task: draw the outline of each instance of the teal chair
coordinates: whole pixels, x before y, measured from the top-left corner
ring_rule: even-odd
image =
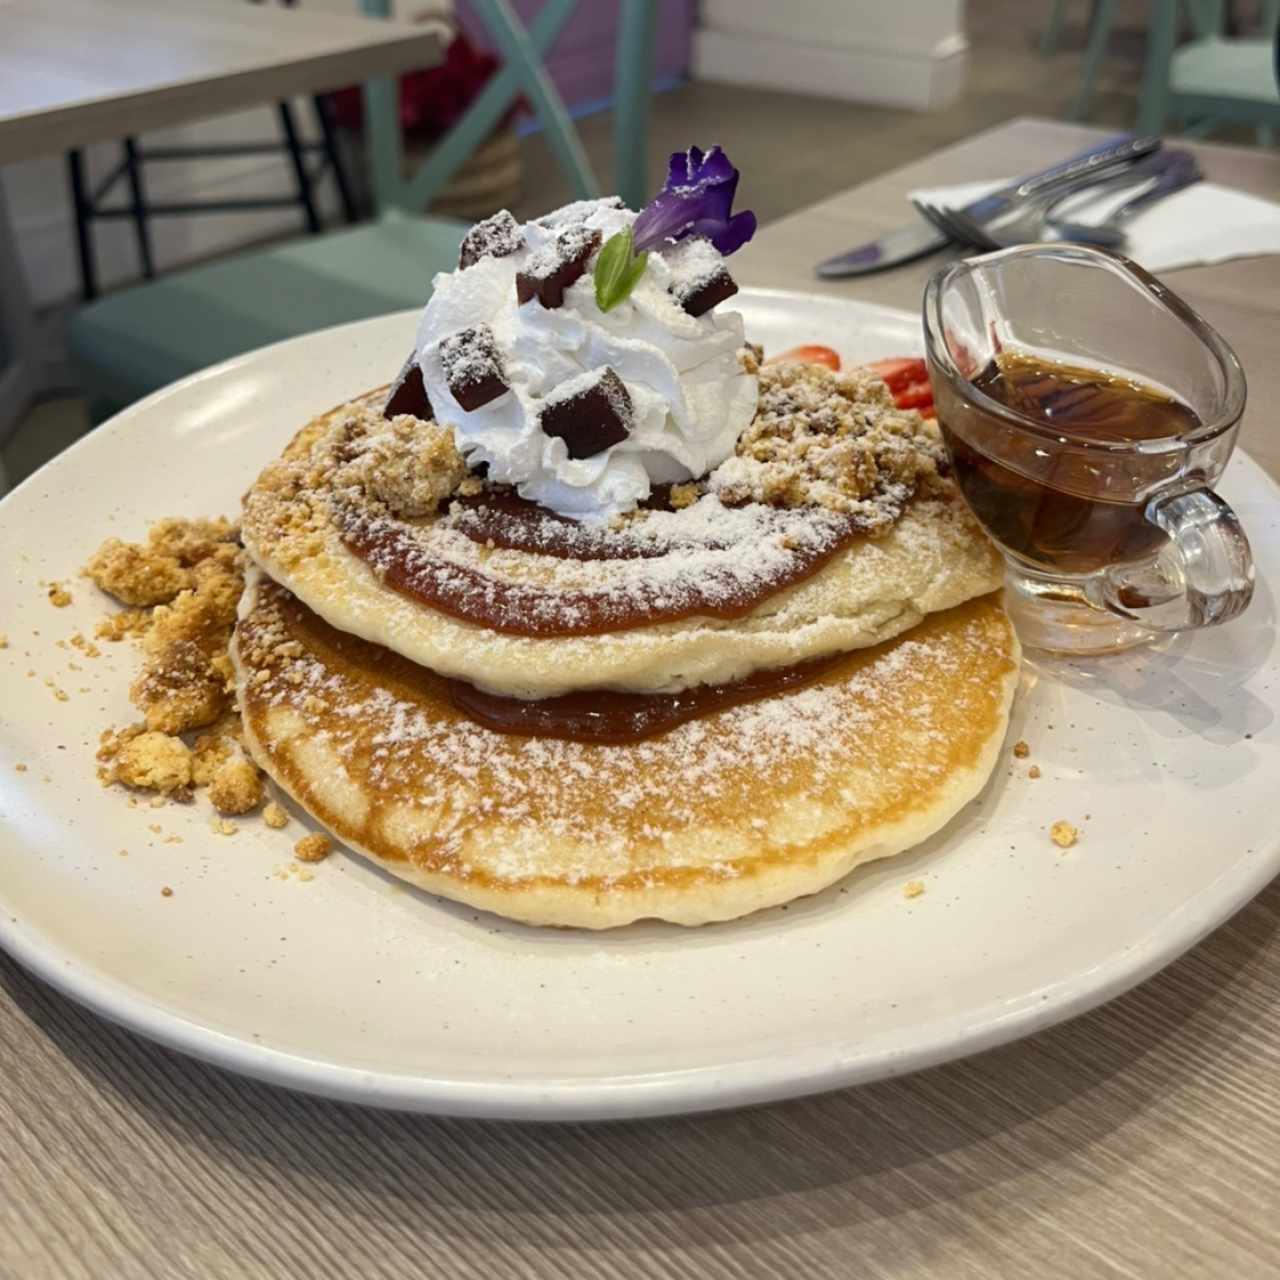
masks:
[[[1265,0],[1261,7],[1263,36],[1248,38],[1226,38],[1215,32],[1203,33],[1187,44],[1177,45],[1179,0],[1163,0],[1153,20],[1138,125],[1140,132],[1162,132],[1171,117],[1183,125],[1185,134],[1201,135],[1224,123],[1253,124],[1257,130],[1259,143],[1270,144],[1280,120],[1280,86],[1277,82],[1275,39],[1280,19],[1280,0]]]
[[[1080,84],[1069,108],[1070,118],[1080,120],[1088,118],[1098,75],[1108,47],[1116,15],[1117,0],[1093,0]],[[1198,37],[1204,38],[1221,31],[1223,22],[1223,0],[1186,0],[1187,11]],[[1069,0],[1054,0],[1047,25],[1041,41],[1041,52],[1047,55],[1056,51]],[[1153,28],[1159,25],[1167,14],[1170,22],[1176,22],[1176,0],[1151,0],[1153,12]]]
[[[494,128],[516,95],[522,93],[538,118],[575,199],[602,194],[574,128],[541,60],[576,7],[579,0],[548,0],[526,30],[506,0],[471,0],[472,11],[483,21],[499,49],[505,66],[415,174],[404,176],[395,82],[385,76],[365,84],[366,143],[376,218],[365,225],[250,252],[117,292],[82,308],[70,323],[70,344],[95,420],[189,373],[265,344],[341,323],[424,305],[434,273],[454,268],[466,224],[420,213]],[[623,0],[616,55],[615,136],[618,192],[637,208],[647,198],[646,163],[647,114],[656,0]],[[385,18],[391,0],[360,0],[366,13]]]

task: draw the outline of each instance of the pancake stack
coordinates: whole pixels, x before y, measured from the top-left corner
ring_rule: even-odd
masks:
[[[999,560],[957,497],[934,424],[896,407],[872,372],[761,362],[758,350],[738,341],[724,362],[723,318],[701,315],[737,405],[748,382],[753,411],[725,457],[699,475],[690,462],[629,505],[616,497],[653,458],[650,446],[625,454],[651,392],[624,358],[546,386],[519,370],[520,342],[494,321],[492,340],[475,341],[474,324],[419,344],[398,381],[307,423],[245,496],[243,540],[254,562],[232,647],[246,741],[259,766],[350,848],[428,891],[531,924],[607,928],[650,917],[691,925],[729,919],[823,889],[862,862],[901,851],[937,830],[986,783],[1004,734],[1019,662],[1016,638],[998,600]],[[509,271],[518,319],[545,322],[536,290],[520,301],[517,277],[540,250],[500,224],[456,273]],[[489,401],[507,415],[498,426],[462,404],[432,358],[455,337],[455,365],[487,368],[503,385]],[[529,470],[541,499],[512,474],[503,440],[529,441],[531,404],[544,450]],[[547,503],[585,473],[578,454],[622,459],[606,485],[597,469],[558,511]],[[617,509],[586,519],[580,509],[601,492]],[[563,296],[587,314],[589,279]]]

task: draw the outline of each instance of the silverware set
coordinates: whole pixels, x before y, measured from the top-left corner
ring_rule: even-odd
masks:
[[[925,223],[900,229],[818,265],[817,275],[828,278],[854,276],[885,269],[955,244],[985,252],[1024,243],[1071,242],[1121,249],[1125,244],[1127,223],[1146,208],[1201,179],[1202,175],[1189,151],[1164,147],[1157,136],[1112,138],[1039,173],[1022,178],[959,208],[912,198]],[[1119,200],[1103,220],[1092,222],[1080,217],[1081,207],[1103,197]]]

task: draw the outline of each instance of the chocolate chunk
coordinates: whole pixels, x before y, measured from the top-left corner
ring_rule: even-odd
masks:
[[[569,457],[579,459],[590,457],[627,438],[634,423],[633,405],[625,385],[612,368],[606,367],[570,380],[555,389],[543,401],[539,424],[546,435],[560,437],[566,442]]]
[[[563,304],[565,291],[585,273],[588,260],[601,244],[601,233],[578,223],[559,231],[551,243],[531,255],[515,279],[518,304],[524,305],[536,297],[544,308],[555,309]]]
[[[402,414],[408,414],[425,421],[432,421],[434,417],[431,405],[425,389],[422,372],[417,362],[416,353],[411,353],[393,384],[383,411],[383,417],[389,419]]]
[[[476,224],[467,233],[460,246],[459,269],[465,269],[486,258],[499,258],[512,255],[524,247],[525,241],[519,225],[511,213],[505,209]]]
[[[673,286],[672,293],[685,311],[693,317],[702,316],[720,303],[738,292],[738,286],[723,266],[719,266],[714,271],[689,281]]]
[[[508,389],[501,361],[491,329],[485,324],[464,329],[441,340],[439,346],[441,364],[450,391],[462,410],[470,412],[498,398]]]

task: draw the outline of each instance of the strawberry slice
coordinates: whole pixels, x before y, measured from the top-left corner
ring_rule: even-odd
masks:
[[[894,395],[912,384],[927,381],[928,377],[925,362],[922,358],[912,357],[897,357],[871,362],[866,366],[878,374],[885,382]]]
[[[934,401],[933,393],[930,383],[926,381],[913,383],[892,394],[897,407],[903,409],[911,408],[922,409],[933,405]]]
[[[824,365],[835,371],[839,371],[841,367],[840,358],[836,351],[827,346],[815,344],[807,344],[792,348],[769,358],[764,363],[771,364],[786,362],[795,362]]]

